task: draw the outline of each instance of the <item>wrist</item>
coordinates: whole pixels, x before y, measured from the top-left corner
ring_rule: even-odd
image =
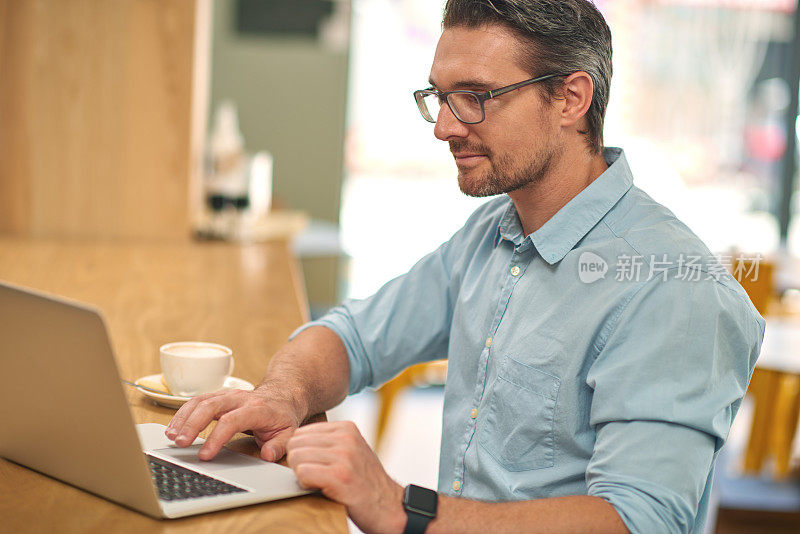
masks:
[[[404,505],[404,498],[405,488],[397,483],[393,483],[391,515],[387,523],[391,526],[390,531],[399,534],[403,534],[405,530],[407,521],[407,514]]]
[[[308,404],[299,388],[287,384],[283,381],[273,380],[265,378],[254,390],[254,393],[271,402],[278,402],[289,408],[291,413],[297,421],[299,427],[311,414],[308,413]]]

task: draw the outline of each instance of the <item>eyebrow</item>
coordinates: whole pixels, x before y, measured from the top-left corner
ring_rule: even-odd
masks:
[[[453,85],[452,90],[469,89],[485,90],[489,91],[492,87],[496,87],[496,84],[493,84],[485,80],[479,79],[469,79],[456,82]],[[432,79],[429,79],[430,85],[435,88],[437,87],[435,83]]]

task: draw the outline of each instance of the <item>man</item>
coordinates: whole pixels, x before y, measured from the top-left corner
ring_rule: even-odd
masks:
[[[737,283],[711,261],[708,249],[672,214],[635,187],[622,150],[603,149],[602,128],[611,72],[610,32],[598,10],[586,0],[448,0],[428,89],[414,93],[423,117],[435,124],[435,137],[448,142],[457,164],[460,190],[474,196],[503,195],[484,204],[450,240],[368,300],[348,302],[301,330],[271,359],[263,383],[253,392],[214,393],[191,400],[176,415],[166,432],[179,446],[187,446],[213,418],[219,421],[198,455],[209,460],[236,431],[253,430],[265,461],[286,458],[302,483],[345,505],[352,520],[366,532],[674,532],[701,532],[706,517],[714,463],[746,389],[760,347],[764,324]],[[356,428],[351,423],[321,423],[298,428],[305,418],[335,406],[348,394],[383,383],[408,365],[448,356],[437,509],[423,498],[432,494],[412,487],[407,493],[390,479]],[[629,265],[611,276],[609,264]]]

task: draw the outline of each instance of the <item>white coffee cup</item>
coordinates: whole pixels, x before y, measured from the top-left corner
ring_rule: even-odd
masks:
[[[160,356],[162,372],[165,382],[173,395],[190,397],[219,390],[223,387],[225,381],[233,372],[234,362],[231,348],[222,345],[204,342],[184,341],[165,344],[160,347]]]

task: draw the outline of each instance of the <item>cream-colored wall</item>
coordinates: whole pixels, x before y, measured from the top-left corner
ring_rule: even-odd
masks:
[[[212,111],[221,100],[232,99],[238,106],[241,127],[248,151],[269,150],[274,156],[273,192],[275,198],[289,208],[304,211],[316,218],[338,223],[343,167],[344,132],[347,85],[348,55],[346,50],[332,50],[312,39],[236,35],[234,18],[235,4],[234,0],[219,0],[214,3],[214,23],[212,49],[211,92]]]

